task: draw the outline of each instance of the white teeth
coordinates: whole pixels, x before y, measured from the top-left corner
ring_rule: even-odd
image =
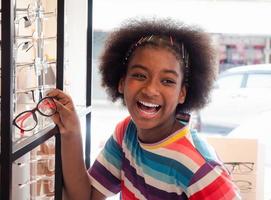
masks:
[[[158,104],[154,104],[141,101],[138,101],[145,106],[152,107],[156,108],[160,106]]]

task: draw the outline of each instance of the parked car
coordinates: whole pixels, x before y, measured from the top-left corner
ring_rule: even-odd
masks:
[[[216,82],[212,91],[210,103],[198,113],[198,123],[201,125],[197,125],[201,129],[200,131],[207,133],[214,132],[212,133],[226,134],[239,125],[244,120],[267,110],[271,110],[271,64],[259,64],[257,65],[251,65],[236,67],[227,70],[220,74]]]
[[[262,152],[263,160],[264,164],[263,169],[263,171],[257,170],[257,175],[263,177],[264,181],[264,200],[270,200],[271,198],[271,187],[270,189],[271,181],[271,155],[270,157],[271,151],[271,127],[269,123],[270,123],[271,116],[271,112],[270,110],[257,115],[256,115],[242,122],[242,124],[230,132],[227,136],[227,137],[236,138],[244,138],[257,139],[259,144],[260,144]],[[240,149],[241,152],[244,149]],[[262,173],[264,174],[259,174]]]

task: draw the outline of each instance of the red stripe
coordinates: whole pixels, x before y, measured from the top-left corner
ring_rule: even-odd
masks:
[[[222,175],[221,175],[210,184],[204,188],[202,190],[197,192],[190,197],[189,200],[195,200],[202,199],[200,200],[208,199],[208,200],[231,199],[235,196],[235,188],[233,184],[231,184],[230,180]]]
[[[131,119],[131,117],[129,116],[127,117],[122,121],[118,123],[115,129],[115,133],[117,141],[120,146],[122,145],[122,141],[127,127]]]
[[[200,166],[202,166],[206,161],[204,159],[192,145],[189,140],[185,138],[182,138],[180,139],[174,143],[167,146],[167,148],[174,151],[183,153],[183,154],[188,156],[190,158]]]
[[[133,193],[124,185],[123,180],[121,183],[121,189],[122,187],[121,192],[121,199],[124,200],[140,200],[138,199],[137,199]]]

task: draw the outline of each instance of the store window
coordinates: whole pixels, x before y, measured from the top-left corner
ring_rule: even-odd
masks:
[[[217,70],[219,74],[229,69],[245,65],[253,65],[257,68],[261,64],[268,64],[271,69],[270,44],[271,29],[261,21],[270,17],[271,2],[235,1],[181,1],[173,0],[145,1],[119,0],[112,2],[104,0],[96,0],[93,9],[93,79],[92,103],[93,108],[92,117],[92,152],[91,156],[93,161],[103,147],[108,137],[113,133],[116,123],[129,114],[121,102],[112,103],[108,98],[106,93],[101,86],[101,78],[99,72],[99,57],[105,44],[105,40],[109,32],[117,27],[126,19],[136,17],[168,17],[175,18],[190,25],[195,24],[199,25],[213,36],[214,42],[217,46],[219,67]],[[265,107],[268,102],[255,97],[259,94],[269,96],[270,91],[258,90],[249,96],[254,96],[254,100],[246,99],[246,91],[243,87],[246,82],[246,88],[270,88],[270,74],[254,74],[246,77],[246,70],[243,74],[221,77],[215,85],[212,95],[217,95],[215,99],[211,99],[209,105],[220,106],[213,109],[207,106],[198,113],[205,113],[209,108],[210,112],[205,119],[200,115],[195,117],[197,123],[202,123],[206,120],[211,120],[210,124],[204,124],[196,127],[208,127],[210,132],[202,129],[197,130],[212,143],[234,174],[235,181],[240,188],[244,199],[262,199],[266,200],[271,198],[271,190],[267,187],[270,183],[266,175],[271,175],[270,160],[263,155],[270,155],[270,138],[267,133],[271,132],[267,118],[271,118],[270,107]],[[235,172],[236,168],[242,171]],[[261,129],[256,129],[259,125]],[[220,130],[224,128],[225,132]]]

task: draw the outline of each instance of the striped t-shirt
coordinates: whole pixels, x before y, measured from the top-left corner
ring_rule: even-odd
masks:
[[[217,157],[213,149],[193,131],[190,131],[188,125],[185,126],[165,139],[155,144],[144,144],[138,140],[136,126],[130,118],[127,118],[118,124],[114,133],[106,143],[104,148],[97,158],[93,165],[89,170],[92,184],[96,189],[108,197],[121,192],[121,198],[124,200],[133,200],[137,199],[144,200],[171,200],[194,199],[201,200],[205,199],[212,200],[218,200],[223,199],[227,200],[234,199],[240,199],[236,188],[232,183],[228,174]]]

